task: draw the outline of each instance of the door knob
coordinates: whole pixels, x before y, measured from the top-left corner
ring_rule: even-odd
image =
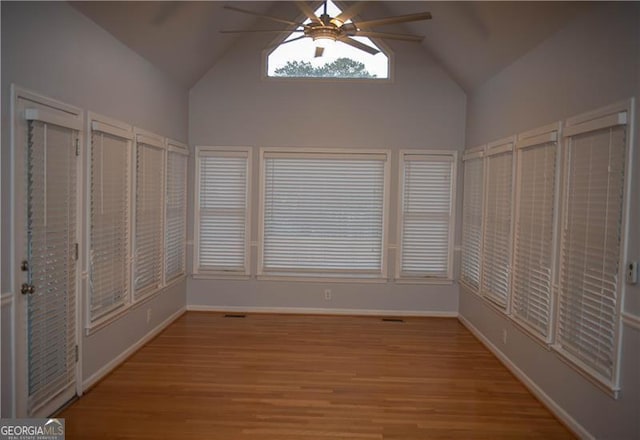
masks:
[[[21,287],[21,293],[24,294],[33,294],[35,290],[35,288],[32,284],[24,283],[23,283]]]

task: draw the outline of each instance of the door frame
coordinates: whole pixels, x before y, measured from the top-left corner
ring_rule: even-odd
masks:
[[[13,398],[14,416],[19,418],[28,417],[28,395],[26,323],[25,317],[26,297],[20,293],[20,286],[25,280],[25,273],[21,271],[19,262],[23,260],[26,241],[26,200],[25,175],[26,155],[23,140],[24,117],[21,113],[20,100],[30,101],[36,107],[57,111],[61,111],[78,120],[83,128],[84,114],[82,109],[11,84],[10,118],[10,133],[12,172],[11,180],[13,184],[10,203],[12,215],[11,234],[11,284],[14,297],[12,313],[13,329],[12,347],[13,359]],[[83,257],[83,246],[79,246],[79,256],[76,267],[75,286],[75,338],[78,349],[78,360],[75,366],[75,394],[79,396],[82,392],[82,335],[81,331],[83,303],[83,296],[81,278],[87,276],[82,265]],[[86,225],[83,203],[85,189],[83,184],[85,171],[84,166],[84,130],[80,128],[78,132],[79,140],[79,153],[76,159],[76,242],[80,244]],[[32,415],[32,417],[48,417],[68,401],[58,395]]]

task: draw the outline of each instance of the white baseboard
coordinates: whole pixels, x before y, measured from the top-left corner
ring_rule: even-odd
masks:
[[[429,317],[447,317],[451,318],[458,317],[458,311],[427,311],[403,310],[354,309],[322,308],[286,307],[264,307],[242,306],[194,305],[187,305],[187,311],[195,311],[257,313],[288,314],[331,315],[377,316]]]
[[[131,346],[115,358],[106,364],[92,375],[82,382],[83,393],[84,393],[117,367],[136,351],[156,336],[184,313],[187,310],[183,307],[171,315],[161,323]]]
[[[595,440],[595,437],[578,422],[549,396],[499,349],[487,338],[469,321],[460,314],[457,319],[475,336],[498,358],[505,367],[521,381],[530,392],[534,395],[559,419],[577,436],[581,439],[588,440]]]

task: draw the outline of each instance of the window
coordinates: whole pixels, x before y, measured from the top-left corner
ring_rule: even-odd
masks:
[[[563,213],[560,244],[559,303],[558,321],[556,325],[556,347],[562,354],[613,390],[618,390],[619,315],[623,277],[621,265],[622,252],[621,245],[624,238],[625,184],[629,177],[626,172],[630,132],[626,126],[630,103],[568,120],[564,133],[566,137],[564,151],[566,163],[563,193]]]
[[[486,153],[486,183],[484,217],[484,226],[482,252],[482,279],[481,294],[506,311],[510,286],[511,228],[513,161],[513,140],[505,140],[489,144]]]
[[[456,153],[406,151],[400,153],[401,161],[401,201],[399,211],[400,236],[399,269],[399,278],[428,279],[438,279],[443,280],[452,279],[452,255],[454,224],[453,212],[455,189]]]
[[[477,293],[479,292],[480,280],[480,269],[482,245],[483,205],[484,164],[483,160],[484,146],[466,152],[463,158],[464,164],[464,188],[463,211],[462,240],[461,281]]]
[[[388,152],[328,151],[301,152],[294,150],[263,149],[261,161],[262,172],[261,251],[259,258],[259,274],[381,277],[385,272],[384,241]]]
[[[516,156],[516,203],[514,227],[514,260],[512,286],[512,301],[511,312],[514,319],[537,337],[546,342],[551,341],[552,291],[555,241],[554,236],[556,213],[556,186],[557,158],[559,123],[555,125],[530,132],[518,136]]]
[[[292,32],[279,46],[267,55],[267,73],[268,77],[321,78],[389,79],[389,59],[379,46],[367,37],[353,37],[357,44],[361,44],[378,52],[374,54],[366,52],[341,42],[331,42],[321,45],[328,40],[321,40],[313,41],[310,37],[300,38],[300,32]],[[342,12],[332,1],[327,1],[327,13],[332,17],[338,16]],[[323,12],[323,5],[316,10],[316,15],[320,16]],[[307,24],[312,22],[308,19],[303,23]],[[303,28],[299,26],[298,31]]]
[[[76,341],[76,291],[78,268],[75,253],[81,227],[77,210],[79,165],[78,156],[82,115],[74,107],[25,93],[15,100],[20,111],[15,112],[17,129],[14,136],[26,142],[16,145],[16,158],[22,162],[19,187],[24,198],[24,216],[17,226],[24,240],[18,251],[27,263],[23,280],[33,293],[21,296],[14,308],[21,337],[16,338],[17,348],[24,356],[18,356],[17,367],[22,367],[17,377],[22,401],[22,412],[28,417],[41,416],[54,410],[58,396],[69,399],[74,395],[76,366],[73,352]]]
[[[165,282],[169,281],[185,274],[186,262],[185,252],[186,244],[186,218],[187,196],[187,173],[188,151],[187,146],[171,141],[168,142],[166,184],[165,240]]]
[[[492,143],[485,149],[484,230],[481,250],[477,251],[482,194],[482,148],[465,153],[465,173],[461,280],[468,288],[477,288],[478,254],[482,259],[480,274],[482,294],[495,305],[509,312],[510,317],[532,336],[548,344],[566,360],[615,396],[619,390],[620,317],[624,291],[625,247],[629,220],[631,157],[633,127],[628,124],[634,101],[630,100],[566,120],[562,133],[563,142],[560,147],[560,123],[525,132],[517,137],[515,159],[515,201],[513,235],[513,269],[509,272],[511,229],[511,180],[512,142],[508,140]]]
[[[198,147],[196,161],[196,209],[195,222],[196,240],[194,264],[196,274],[212,273],[234,275],[245,275],[249,273],[249,260],[248,243],[250,231],[249,212],[250,165],[251,161],[250,149]]]
[[[91,122],[90,155],[90,239],[89,266],[89,318],[92,323],[127,304],[130,299],[130,240],[131,163],[133,134],[130,126],[94,116]]]
[[[137,300],[151,293],[162,285],[163,269],[163,239],[164,235],[163,226],[164,165],[165,150],[164,145],[164,139],[150,134],[136,134],[136,176],[135,231],[135,256],[134,299]]]

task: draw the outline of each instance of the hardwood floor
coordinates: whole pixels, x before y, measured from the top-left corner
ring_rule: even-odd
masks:
[[[373,317],[267,315],[250,314],[245,318],[226,318],[220,313],[188,312],[58,416],[66,419],[67,439],[254,439],[258,440],[331,439],[530,439],[560,439],[575,438],[456,319],[424,318],[405,318],[405,322],[386,322]]]

